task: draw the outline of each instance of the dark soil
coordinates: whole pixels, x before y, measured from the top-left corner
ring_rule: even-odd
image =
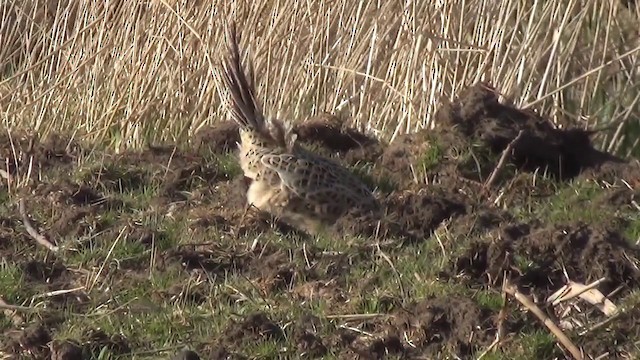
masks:
[[[379,334],[379,338],[372,338],[366,335],[346,329],[339,332],[338,337],[333,340],[334,346],[346,346],[353,354],[360,358],[373,359],[384,358],[385,354],[403,355],[409,358],[421,358],[425,356],[429,357],[447,351],[462,357],[467,358],[476,351],[491,343],[495,335],[495,325],[492,319],[490,311],[480,309],[471,299],[455,297],[427,299],[411,304],[405,308],[392,313],[390,318],[386,320],[373,320],[364,325],[366,331]]]
[[[60,245],[72,240],[72,253],[92,248],[102,233],[111,242],[125,226],[128,241],[137,243],[144,253],[156,253],[154,272],[178,269],[191,275],[204,274],[212,283],[229,274],[242,274],[263,297],[284,296],[305,303],[321,298],[330,312],[351,311],[353,291],[367,293],[368,286],[381,279],[366,278],[356,285],[347,285],[346,276],[355,264],[379,261],[379,251],[363,238],[374,237],[391,257],[412,254],[444,225],[460,243],[441,245],[453,252],[441,277],[473,288],[499,290],[505,275],[521,288],[543,298],[564,284],[564,270],[572,280],[585,283],[607,277],[600,289],[606,293],[624,285],[623,295],[640,288],[639,249],[631,244],[615,215],[598,223],[555,223],[546,219],[521,221],[512,212],[531,198],[547,198],[569,181],[594,181],[607,187],[595,201],[600,209],[616,210],[640,199],[640,163],[628,162],[593,148],[588,130],[558,129],[540,115],[500,103],[492,88],[478,83],[436,113],[438,128],[400,136],[390,146],[346,125],[340,118],[325,114],[298,124],[294,131],[302,144],[349,166],[374,188],[385,210],[382,217],[349,213],[329,228],[327,235],[350,243],[351,251],[336,252],[315,245],[306,234],[246,208],[246,181],[235,164],[237,126],[224,122],[200,131],[187,149],[170,146],[150,146],[144,150],[102,155],[99,160],[79,168],[77,160],[90,155],[78,141],[60,136],[41,139],[25,134],[0,134],[0,163],[14,177],[24,176],[31,161],[34,176],[20,193],[37,230]],[[197,350],[203,358],[244,358],[243,349],[247,344],[264,341],[295,344],[288,350],[293,357],[321,358],[331,353],[341,358],[384,359],[389,353],[408,358],[438,358],[447,352],[468,359],[495,340],[497,311],[483,308],[470,298],[457,295],[406,300],[375,294],[387,317],[358,321],[357,326],[373,336],[331,326],[310,314],[291,319],[264,311],[230,317],[222,334]],[[0,256],[20,265],[22,285],[43,292],[86,285],[86,274],[66,268],[63,255],[35,256],[35,242],[26,233],[12,193],[7,213],[0,216]],[[3,352],[55,359],[81,359],[105,347],[118,355],[135,351],[139,341],[96,330],[74,340],[56,340],[57,325],[39,323],[6,331],[0,342]],[[159,301],[202,305],[212,302],[234,304],[237,295],[221,293],[214,300],[205,285],[186,288],[181,278],[172,285],[153,292]],[[616,322],[605,341],[595,335],[580,338],[585,351],[594,351],[638,335],[635,324],[640,316],[630,312],[628,320]],[[187,221],[180,237],[209,240],[205,242],[165,247],[172,235],[164,229],[138,223],[141,214],[162,220]],[[122,286],[134,284],[135,276],[148,273],[149,262],[132,257],[104,269],[104,276],[122,276]],[[82,312],[90,299],[79,292],[47,298],[49,308]],[[261,234],[276,232],[281,243],[250,242]],[[508,146],[513,148],[490,184],[486,183]],[[497,208],[494,201],[500,189],[508,206]],[[197,358],[196,353],[182,351],[175,358]],[[213,230],[219,238],[244,240],[236,243],[209,238]],[[148,194],[144,202],[132,201],[132,195]],[[513,324],[507,330],[518,333],[522,326]],[[108,216],[114,210],[122,215],[116,218]],[[6,179],[0,179],[4,193]]]
[[[478,85],[463,92],[455,102],[441,108],[437,115],[437,125],[447,128],[454,128],[466,137],[478,141],[495,153],[500,153],[521,133],[520,139],[513,144],[512,163],[520,169],[527,171],[543,170],[555,177],[563,179],[573,178],[586,169],[597,167],[609,162],[618,163],[623,161],[614,156],[597,150],[590,144],[590,132],[577,129],[556,129],[552,123],[533,112],[520,110],[510,106],[499,103],[494,89],[485,85]]]
[[[421,353],[426,355],[439,352],[445,349],[461,356],[469,356],[476,350],[488,345],[494,338],[495,325],[491,319],[491,312],[480,309],[477,304],[468,298],[451,297],[424,300],[408,307],[408,309],[402,311],[394,321],[392,325],[398,329],[397,337],[405,332],[415,346],[421,349]]]
[[[126,340],[119,335],[107,335],[103,331],[97,330],[88,332],[79,343],[68,341],[52,340],[50,327],[46,324],[34,324],[23,329],[8,333],[0,343],[5,350],[18,354],[30,354],[33,358],[40,359],[54,359],[59,360],[91,358],[98,355],[102,349],[106,347],[114,354],[125,354],[131,352]]]
[[[525,224],[503,226],[496,241],[489,242],[474,242],[465,254],[456,260],[453,267],[455,273],[464,273],[473,282],[488,283],[492,285],[501,284],[505,272],[523,288],[535,288],[541,296],[548,296],[564,282],[564,269],[571,280],[583,283],[589,283],[604,277],[608,280],[599,289],[606,293],[623,284],[635,289],[640,283],[640,271],[629,256],[637,257],[640,253],[637,248],[633,247],[616,232],[583,224],[567,225],[553,225],[541,228]],[[529,265],[522,269],[523,260]]]
[[[3,170],[7,170],[11,175],[16,175],[19,171],[25,174],[30,164],[37,169],[47,170],[56,167],[73,168],[73,161],[85,153],[78,143],[73,139],[55,134],[50,136],[45,139],[39,139],[37,136],[23,133],[12,133],[10,136],[7,132],[3,132],[0,136],[0,159],[2,159],[2,166]]]

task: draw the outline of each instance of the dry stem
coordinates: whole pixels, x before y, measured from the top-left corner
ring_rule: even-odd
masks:
[[[39,233],[34,227],[31,222],[27,213],[24,199],[20,199],[19,204],[19,210],[25,229],[26,227],[27,232],[38,244],[43,246],[49,250],[55,252],[57,252],[59,248],[51,242],[44,236]]]
[[[499,173],[504,167],[506,163],[506,160],[513,150],[514,146],[515,146],[522,136],[525,130],[520,130],[516,137],[512,140],[504,150],[500,158],[498,163],[495,168],[492,172],[489,178],[484,185],[485,190],[489,189],[495,181]]]
[[[585,358],[582,353],[572,342],[557,325],[554,321],[549,318],[529,297],[521,293],[514,285],[507,283],[504,287],[505,292],[513,297],[535,315],[551,332],[576,360],[581,360]]]
[[[96,143],[107,143],[116,149],[144,146],[150,140],[184,141],[224,112],[210,73],[221,44],[222,18],[234,17],[243,31],[243,38],[254,48],[256,71],[262,75],[257,84],[259,98],[266,99],[265,110],[298,120],[321,111],[341,111],[359,128],[365,128],[385,140],[434,125],[439,107],[470,84],[488,80],[520,107],[534,106],[542,113],[556,121],[569,106],[580,110],[574,119],[586,119],[584,126],[622,124],[640,109],[640,101],[633,86],[639,78],[636,16],[628,9],[608,2],[553,0],[543,3],[476,0],[463,2],[399,2],[315,1],[306,3],[302,12],[298,1],[282,1],[276,13],[257,6],[215,0],[211,3],[159,1],[149,3],[138,12],[139,2],[71,2],[52,11],[45,0],[9,1],[0,13],[0,36],[6,45],[0,49],[0,71],[7,75],[0,83],[0,119],[6,127],[31,128],[42,136],[55,132],[70,132]],[[609,149],[617,148],[625,134],[618,132],[606,142]],[[609,117],[598,116],[604,104],[612,111]]]

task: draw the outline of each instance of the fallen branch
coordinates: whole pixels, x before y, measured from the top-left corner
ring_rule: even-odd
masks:
[[[2,301],[0,303],[0,309],[18,312],[31,313],[38,313],[43,311],[47,311],[47,309],[46,309],[24,306],[7,304],[6,302]]]
[[[25,203],[24,199],[19,199],[19,210],[24,226],[26,229],[28,234],[39,244],[45,247],[49,250],[54,252],[58,252],[58,247],[52,243],[44,236],[37,232],[37,231],[34,227],[29,219],[26,209]]]
[[[15,316],[19,316],[18,313],[33,314],[62,314],[64,311],[52,308],[33,307],[27,306],[14,305],[8,304],[3,301],[0,301],[0,310],[3,310],[3,313],[7,314],[11,312],[15,313]],[[13,321],[20,321],[17,318]]]
[[[38,298],[55,297],[57,296],[75,292],[82,290],[86,289],[85,288],[84,286],[74,288],[70,289],[64,289],[47,292],[43,294],[39,294],[34,296],[34,298]]]
[[[516,286],[509,284],[505,284],[504,289],[505,292],[513,297],[535,315],[536,315],[558,340],[569,352],[575,359],[580,360],[584,359],[582,352],[577,348],[552,319],[551,319],[527,296],[518,291]]]
[[[495,181],[499,173],[505,166],[507,158],[512,151],[514,147],[520,139],[524,133],[524,130],[520,130],[518,134],[508,145],[504,150],[495,168],[492,172],[489,178],[484,185],[486,191]]]

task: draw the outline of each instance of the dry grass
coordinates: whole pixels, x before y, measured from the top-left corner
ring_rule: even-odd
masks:
[[[638,8],[628,9],[617,1],[534,0],[401,2],[327,1],[271,1],[255,7],[246,2],[144,1],[9,0],[0,5],[0,107],[2,124],[9,127],[31,128],[38,132],[70,131],[118,149],[164,140],[184,142],[201,127],[224,117],[211,72],[222,45],[220,40],[224,15],[233,13],[241,27],[242,43],[250,43],[259,76],[260,93],[267,99],[266,109],[275,115],[302,119],[321,111],[341,113],[358,126],[387,140],[435,123],[435,112],[443,100],[452,98],[463,88],[482,79],[492,82],[510,101],[548,114],[557,124],[590,127],[614,124],[613,130],[600,135],[601,147],[626,154],[638,148],[636,137],[624,134],[638,128],[639,84]]]

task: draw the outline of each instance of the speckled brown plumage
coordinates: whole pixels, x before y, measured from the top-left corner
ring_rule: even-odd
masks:
[[[266,118],[262,112],[255,97],[253,70],[250,63],[247,77],[242,65],[235,26],[232,22],[227,28],[226,34],[227,50],[219,77],[222,93],[232,118],[240,127],[239,159],[244,175],[251,180],[247,195],[247,202],[260,210],[269,213],[293,226],[313,233],[317,231],[320,225],[331,223],[347,211],[379,211],[379,204],[369,189],[355,176],[348,170],[334,161],[324,158],[305,149],[298,144],[290,122]]]

